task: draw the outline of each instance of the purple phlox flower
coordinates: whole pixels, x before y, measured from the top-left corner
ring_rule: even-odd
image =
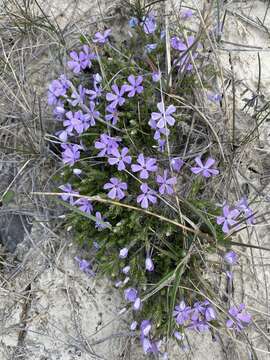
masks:
[[[133,304],[133,310],[137,311],[141,309],[141,299],[138,297],[137,297]]]
[[[107,155],[111,155],[113,149],[118,148],[119,144],[117,143],[121,141],[121,138],[111,137],[104,133],[105,134],[101,134],[100,139],[95,142],[95,148],[101,151],[99,153],[97,156],[102,157]]]
[[[190,9],[183,9],[180,13],[181,18],[184,20],[186,20],[193,16],[193,11]]]
[[[238,256],[234,251],[230,251],[228,252],[224,255],[224,259],[227,264],[232,265],[236,265],[238,261]]]
[[[160,112],[152,112],[151,117],[151,119],[157,122],[156,126],[160,129],[161,128],[163,128],[169,125],[172,126],[174,125],[175,121],[175,119],[171,116],[176,110],[175,106],[171,105],[170,104],[166,110],[163,102],[159,102],[157,105],[157,107]]]
[[[201,174],[205,177],[209,177],[220,174],[219,173],[219,170],[215,169],[212,168],[215,162],[215,160],[211,158],[208,158],[205,163],[205,164],[202,163],[201,156],[200,158],[199,156],[195,158],[195,162],[196,162],[198,166],[196,167],[191,167],[191,171],[195,174]]]
[[[155,204],[157,201],[156,194],[154,190],[150,189],[146,183],[142,183],[144,184],[141,184],[140,188],[142,192],[137,198],[137,203],[140,203],[141,207],[145,209],[147,209],[149,205],[149,202],[153,204]]]
[[[234,306],[229,309],[228,314],[233,318],[228,320],[227,319],[226,326],[231,329],[235,329],[238,332],[242,331],[245,327],[249,325],[252,320],[252,319],[251,315],[247,312],[245,310],[245,305],[243,304],[239,304],[238,306]]]
[[[119,149],[115,148],[114,147],[111,151],[111,157],[109,157],[108,161],[110,165],[114,165],[118,164],[118,167],[117,167],[119,171],[124,171],[122,170],[126,169],[126,164],[131,164],[132,159],[131,156],[127,155],[129,151],[130,150],[126,147],[122,148],[120,152]]]
[[[147,53],[150,53],[157,48],[157,43],[153,43],[145,45],[145,49]]]
[[[146,34],[153,34],[151,33],[155,32],[157,25],[154,14],[153,13],[149,13],[147,16],[143,17],[142,26],[143,24],[143,29]]]
[[[92,266],[90,262],[86,260],[82,259],[81,259],[78,257],[73,258],[77,261],[80,269],[82,271],[89,275],[94,276],[95,276],[95,274],[91,268],[92,268]]]
[[[187,39],[187,43],[186,43],[179,38],[180,37],[174,36],[171,39],[171,46],[172,48],[181,52],[185,51],[193,44],[195,39],[194,36],[188,36]]]
[[[219,225],[223,224],[222,229],[224,233],[229,233],[231,227],[233,227],[237,222],[236,218],[239,216],[239,210],[237,209],[232,209],[232,211],[228,205],[224,205],[223,208],[223,216],[218,216],[216,220],[218,225]]]
[[[193,320],[188,326],[188,328],[196,331],[200,333],[203,332],[205,332],[209,330],[209,325],[207,321],[203,320]]]
[[[170,132],[171,131],[167,128],[166,127],[162,128],[158,128],[157,125],[157,121],[151,118],[148,123],[150,127],[154,130],[155,130],[154,136],[154,140],[160,140],[162,135],[167,136],[169,136]]]
[[[123,259],[127,257],[128,255],[128,248],[122,248],[119,253],[119,258]]]
[[[213,307],[209,305],[209,306],[206,307],[205,314],[204,313],[205,317],[205,320],[208,321],[208,322],[216,319],[216,315],[215,311]]]
[[[110,105],[106,107],[106,111],[110,114],[106,114],[105,116],[105,120],[107,121],[111,121],[112,125],[116,125],[119,119],[118,117],[118,113],[117,109],[112,107]]]
[[[104,219],[101,214],[100,212],[96,212],[95,215],[96,219],[95,224],[95,228],[96,228],[100,231],[104,229],[109,228],[111,226],[109,222],[104,221]]]
[[[84,104],[85,99],[86,89],[81,85],[78,86],[78,92],[75,88],[71,95],[71,98],[73,98],[68,100],[68,101],[71,105],[75,107],[75,106]]]
[[[92,101],[90,101],[89,107],[89,111],[87,115],[89,117],[86,119],[90,120],[90,126],[94,126],[96,123],[96,121],[95,120],[99,118],[100,114],[100,112],[96,110],[95,109],[95,103]]]
[[[129,26],[132,28],[136,27],[139,23],[139,21],[136,17],[132,17],[128,22]]]
[[[114,177],[110,179],[110,182],[105,184],[103,188],[106,190],[110,190],[108,194],[108,197],[112,199],[115,199],[120,200],[124,198],[125,196],[125,195],[124,191],[127,190],[127,183],[123,182],[122,182],[118,179]]]
[[[124,296],[126,301],[134,303],[137,298],[138,292],[136,289],[132,288],[126,288],[124,292]]]
[[[63,163],[68,165],[73,166],[76,161],[79,160],[80,156],[80,151],[82,148],[82,146],[75,144],[61,144],[61,146],[64,150],[62,153],[62,159]]]
[[[187,37],[187,41],[186,43],[182,41],[179,37],[175,36],[171,38],[171,47],[180,52],[185,52],[191,47],[195,40],[194,36],[189,36]],[[180,66],[184,67],[187,71],[191,71],[193,69],[193,65],[190,62],[190,54],[188,53],[183,56],[181,53],[179,59],[175,59],[173,63],[175,64],[173,65],[180,67]],[[198,52],[192,51],[192,55],[194,59],[198,56]]]
[[[143,89],[143,86],[141,85],[143,81],[143,78],[140,74],[137,78],[133,75],[129,75],[128,78],[128,80],[129,84],[125,84],[124,86],[125,92],[128,92],[128,97],[133,97],[137,94],[135,93],[139,94],[142,93]]]
[[[93,209],[93,207],[91,203],[88,199],[84,198],[80,198],[75,201],[75,205],[78,205],[80,210],[84,212],[89,214],[92,213]]]
[[[158,139],[157,141],[158,147],[158,151],[162,152],[166,152],[165,151],[166,140],[164,139]]]
[[[179,305],[176,306],[174,312],[173,310],[173,315],[175,318],[177,324],[179,325],[183,325],[186,321],[190,320],[190,317],[192,310],[190,306],[186,306],[185,302],[183,301],[181,301]]]
[[[128,265],[126,266],[122,269],[122,271],[124,274],[128,274],[130,270],[130,266]]]
[[[67,184],[59,186],[59,190],[60,189],[67,194],[65,194],[60,195],[60,197],[65,201],[69,201],[69,202],[72,206],[74,203],[74,199],[72,195],[70,194],[79,194],[79,192],[73,190],[71,184],[67,183]]]
[[[98,84],[94,83],[94,88],[90,90],[86,90],[86,92],[89,96],[91,101],[96,100],[96,102],[98,98],[102,96],[102,87],[97,85]]]
[[[193,305],[191,319],[193,321],[203,320],[208,321],[215,320],[216,318],[216,314],[214,309],[210,304],[207,300],[203,302],[197,302]]]
[[[63,120],[63,116],[64,116],[66,111],[64,107],[64,103],[61,99],[57,100],[56,104],[53,110],[53,115],[54,115],[56,120],[61,121]]]
[[[148,337],[144,337],[142,334],[140,337],[141,344],[143,348],[144,353],[147,354],[152,353],[158,355],[160,346],[161,345],[160,342],[151,341]]]
[[[146,270],[150,272],[154,271],[154,264],[150,256],[147,256],[145,262],[145,266]]]
[[[66,96],[67,89],[68,89],[71,83],[65,76],[66,75],[61,75],[59,78],[59,79],[54,80],[50,83],[48,91],[48,104],[51,105],[56,105],[59,97],[62,96]]]
[[[209,92],[207,95],[208,100],[212,101],[213,102],[220,102],[222,99],[222,94],[217,93],[213,93]]]
[[[138,324],[137,321],[133,321],[130,326],[130,330],[133,331],[135,331],[137,327]]]
[[[255,223],[255,219],[254,217],[253,210],[248,206],[248,202],[246,197],[243,197],[237,202],[236,207],[237,209],[244,214],[247,220],[247,223],[250,224],[250,225]]]
[[[83,45],[82,49],[83,50],[79,52],[79,54],[75,51],[70,52],[69,56],[73,59],[70,61],[69,60],[67,64],[69,68],[69,69],[73,71],[75,74],[79,74],[80,72],[88,67],[91,68],[92,64],[91,60],[96,58],[96,56],[87,45]]]
[[[112,31],[111,29],[108,29],[103,32],[104,33],[99,32],[95,33],[93,41],[95,43],[102,44],[102,45],[108,42],[108,39]]]
[[[182,159],[178,158],[173,158],[171,159],[171,163],[172,169],[176,172],[180,172],[181,169],[184,164],[184,161]]]
[[[156,181],[160,186],[159,187],[159,193],[162,195],[166,194],[168,195],[172,195],[174,191],[173,186],[176,185],[177,180],[176,177],[174,177],[168,178],[168,170],[164,170],[163,176],[159,175],[157,176]]]
[[[59,96],[66,97],[66,93],[68,88],[70,87],[71,83],[66,77],[63,73],[58,79],[52,81],[49,86],[48,93],[48,104],[51,105],[56,105],[59,99],[57,98],[61,97]]]
[[[110,105],[111,108],[116,108],[118,104],[120,106],[121,106],[125,103],[125,99],[123,96],[125,92],[125,85],[122,85],[120,89],[119,89],[118,85],[114,84],[112,86],[113,93],[107,93],[106,96],[106,100],[110,102],[111,102]]]
[[[152,158],[145,158],[143,154],[139,154],[138,158],[137,159],[137,164],[132,164],[132,166],[131,167],[133,172],[140,172],[139,177],[142,179],[148,179],[149,175],[149,172],[156,172],[157,170],[156,159]]]
[[[66,128],[67,133],[70,135],[72,135],[74,129],[78,134],[82,134],[84,130],[84,124],[82,120],[82,112],[80,111],[78,111],[74,113],[72,111],[68,111],[65,115],[67,119],[67,120],[64,121],[63,124]]]
[[[174,331],[173,336],[174,334],[174,336],[177,340],[182,341],[184,340],[184,334],[177,331]]]
[[[153,82],[157,82],[160,81],[161,77],[161,72],[159,71],[155,71],[150,75],[152,76],[152,80]]]
[[[197,302],[193,305],[192,312],[191,320],[194,321],[202,320],[208,322],[216,319],[216,314],[214,308],[213,308],[208,300],[203,301],[205,302]]]
[[[148,320],[143,320],[141,323],[140,327],[141,335],[145,336],[144,337],[148,336],[151,330],[151,322]]]

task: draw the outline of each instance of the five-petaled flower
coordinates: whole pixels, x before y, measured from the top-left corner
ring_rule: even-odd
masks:
[[[64,150],[62,153],[62,160],[64,164],[69,164],[67,165],[73,166],[76,161],[79,160],[80,156],[80,151],[82,148],[82,146],[75,144],[61,144],[61,146]]]
[[[131,156],[127,155],[129,151],[130,150],[126,147],[124,147],[120,152],[118,148],[113,148],[111,151],[111,157],[109,157],[108,161],[110,165],[114,165],[118,164],[118,167],[117,167],[119,171],[124,171],[122,170],[126,169],[126,164],[131,164],[132,159]]]
[[[113,84],[112,87],[113,92],[111,93],[107,93],[106,96],[106,100],[110,102],[110,107],[112,108],[116,108],[118,105],[121,106],[125,103],[125,99],[123,96],[125,92],[125,85],[122,85],[120,89],[119,88],[117,84]]]
[[[139,154],[138,158],[137,159],[137,164],[132,164],[132,166],[131,167],[133,172],[140,172],[139,177],[142,179],[148,179],[149,175],[149,172],[156,172],[157,170],[156,159],[152,158],[145,158],[143,154]]]
[[[112,107],[110,105],[106,107],[107,114],[105,116],[105,120],[107,121],[109,121],[113,124],[111,125],[116,125],[118,121],[118,113],[117,109]]]
[[[103,32],[104,33],[99,32],[95,33],[93,41],[95,43],[102,44],[102,45],[106,43],[107,41],[108,43],[108,39],[112,31],[111,29],[108,29]]]
[[[74,203],[74,199],[72,195],[73,194],[79,194],[78,192],[73,190],[71,185],[72,184],[68,183],[67,184],[59,186],[59,190],[60,188],[65,194],[60,195],[61,199],[65,201],[69,201],[69,202],[72,206]]]
[[[174,191],[173,187],[176,183],[177,181],[176,177],[174,177],[168,178],[168,170],[164,170],[163,176],[159,175],[157,176],[156,181],[160,186],[159,187],[159,193],[162,195],[166,194],[168,195],[172,195]]]
[[[147,16],[143,17],[143,22],[142,20],[143,28],[144,32],[147,34],[153,34],[151,33],[155,32],[157,25],[154,14],[153,13],[149,13]]]
[[[65,115],[67,119],[68,120],[64,120],[63,124],[66,128],[67,134],[72,135],[73,130],[74,130],[79,134],[83,133],[84,129],[84,125],[82,121],[82,112],[80,111],[78,111],[74,113],[72,111],[68,111]]]
[[[90,262],[84,259],[80,259],[80,258],[76,256],[74,259],[77,261],[79,266],[80,270],[91,276],[95,276],[95,274],[93,270],[92,271],[92,266]]]
[[[70,87],[71,83],[66,77],[65,75],[61,75],[58,79],[52,81],[49,86],[48,93],[48,104],[51,105],[57,105],[58,99],[60,96],[65,97],[66,95],[67,89]]]
[[[255,219],[254,217],[253,210],[249,207],[248,202],[246,197],[243,197],[237,202],[236,207],[240,212],[244,214],[247,220],[247,223],[250,224],[250,225],[255,223]]]
[[[73,59],[70,61],[69,60],[67,64],[69,68],[69,69],[73,71],[76,74],[80,73],[80,72],[88,67],[90,68],[92,65],[91,59],[92,60],[96,58],[96,54],[92,52],[88,45],[83,45],[82,49],[83,50],[79,52],[79,54],[75,51],[70,52],[69,56]]]
[[[95,119],[98,119],[100,115],[100,112],[96,110],[95,109],[95,103],[92,101],[90,101],[89,107],[89,111],[88,113],[91,127],[92,126],[94,126],[96,124]]]
[[[229,233],[232,226],[233,227],[237,222],[236,218],[238,217],[240,213],[238,209],[229,209],[231,208],[227,205],[224,205],[223,208],[223,216],[218,216],[216,221],[217,221],[218,226],[219,225],[223,224],[222,229],[224,233]]]
[[[89,214],[92,213],[93,209],[93,207],[91,203],[88,199],[84,198],[80,198],[75,201],[75,205],[78,205],[80,210],[84,212]]]
[[[173,158],[171,159],[171,163],[172,169],[176,172],[180,172],[181,169],[184,164],[184,161],[182,159],[178,158]]]
[[[137,300],[138,291],[136,289],[132,288],[127,288],[126,290],[125,288],[124,294],[125,300],[129,302],[135,302],[136,298]]]
[[[176,306],[174,311],[173,312],[173,316],[174,316],[177,323],[177,324],[182,325],[188,320],[189,320],[192,312],[192,310],[190,306],[186,306],[185,302],[182,300],[179,305]]]
[[[232,265],[236,265],[238,261],[238,256],[235,252],[231,250],[232,251],[227,252],[224,256],[224,259],[227,264]]]
[[[244,328],[245,327],[249,325],[252,320],[252,319],[251,315],[247,312],[245,310],[245,306],[244,304],[240,304],[237,306],[233,306],[229,309],[228,314],[229,314],[231,318],[227,320],[226,325],[228,328],[236,330],[237,332],[241,332]]]
[[[107,155],[111,155],[113,149],[114,149],[118,148],[119,144],[117,143],[121,141],[121,139],[119,138],[111,137],[108,135],[104,133],[100,135],[100,139],[96,141],[95,142],[95,148],[99,150],[101,150],[100,151],[97,156],[102,157],[106,156]]]
[[[161,128],[159,129],[169,126],[173,126],[175,122],[175,119],[171,116],[176,110],[175,106],[170,104],[166,110],[165,107],[164,102],[159,102],[157,105],[159,112],[152,112],[151,116],[151,120],[152,119],[157,122],[156,124],[157,128]]]
[[[195,174],[201,174],[205,177],[209,177],[220,174],[219,173],[219,170],[215,169],[212,168],[215,162],[215,160],[211,158],[208,158],[205,163],[204,165],[202,162],[201,157],[196,157],[195,160],[198,166],[194,167],[191,167],[191,171]]]
[[[143,77],[142,76],[138,76],[136,79],[134,75],[130,75],[129,77],[128,75],[128,82],[131,84],[125,84],[124,86],[125,92],[128,92],[128,97],[133,97],[137,94],[135,93],[139,94],[142,93],[143,89],[143,86],[141,85],[143,81]]]
[[[127,190],[127,183],[123,182],[122,182],[118,179],[114,177],[110,179],[110,182],[105,184],[103,188],[106,190],[110,190],[108,194],[108,197],[112,199],[115,199],[120,200],[124,198],[125,196],[125,195],[124,191]]]
[[[96,219],[95,224],[95,228],[96,228],[100,231],[104,229],[108,228],[112,225],[108,222],[104,221],[104,219],[101,214],[100,212],[96,212],[95,215]]]
[[[146,183],[142,183],[144,184],[141,184],[140,188],[142,192],[137,198],[137,203],[140,203],[141,207],[145,209],[148,208],[149,204],[149,202],[153,204],[155,204],[157,200],[155,191],[149,188],[147,184]]]

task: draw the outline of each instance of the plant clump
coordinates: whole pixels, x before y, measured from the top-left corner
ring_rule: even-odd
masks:
[[[225,164],[215,132],[205,121],[196,101],[195,90],[202,85],[210,91],[206,73],[213,72],[213,64],[205,65],[206,43],[184,27],[178,28],[168,27],[154,11],[146,12],[141,9],[129,19],[126,37],[121,41],[114,41],[114,31],[110,29],[96,32],[93,36],[82,36],[80,47],[70,52],[67,64],[69,75],[61,75],[49,85],[48,102],[52,106],[55,119],[59,125],[56,135],[60,148],[64,168],[61,174],[61,199],[71,211],[66,220],[80,243],[87,242],[94,255],[89,261],[76,258],[81,270],[92,276],[100,274],[109,276],[123,294],[126,311],[132,312],[134,318],[130,326],[131,331],[137,331],[145,353],[166,354],[161,345],[165,338],[173,337],[182,347],[185,341],[184,332],[189,331],[216,333],[223,325],[230,331],[241,332],[252,320],[243,303],[223,310],[213,285],[205,275],[209,271],[208,260],[210,255],[220,259],[210,268],[220,272],[220,263],[234,266],[237,262],[237,254],[230,249],[231,234],[244,226],[254,224],[254,216],[246,198],[241,198],[233,208],[223,199],[222,209],[217,204],[222,196],[222,181]],[[219,106],[221,96],[209,96],[206,100],[214,106]],[[189,21],[195,13],[187,10],[183,21]]]

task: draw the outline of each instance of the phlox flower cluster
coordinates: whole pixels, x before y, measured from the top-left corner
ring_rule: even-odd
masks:
[[[169,142],[179,125],[180,109],[173,100],[169,102],[162,92],[156,89],[158,83],[163,81],[163,71],[153,69],[151,73],[135,67],[120,75],[115,74],[109,82],[99,65],[104,49],[109,48],[113,34],[111,29],[95,32],[92,38],[92,45],[82,45],[79,50],[70,52],[67,67],[73,74],[73,82],[65,75],[61,75],[48,86],[48,104],[53,107],[53,114],[60,128],[55,134],[60,144],[62,161],[77,181],[84,181],[85,177],[83,162],[109,174],[101,185],[97,180],[96,192],[109,204],[125,206],[131,205],[144,214],[149,212],[149,207],[172,204],[179,190],[179,173],[185,168],[189,173],[191,180],[198,177],[204,183],[219,175],[220,171],[215,159],[203,153],[198,155],[193,159],[170,155]],[[182,335],[178,330],[183,328],[201,332],[208,331],[217,319],[216,311],[209,300],[195,302],[191,307],[182,301],[174,308],[173,315],[177,329],[174,333],[175,339],[182,340]],[[123,294],[126,306],[131,308],[135,314],[140,314],[143,308],[143,292],[139,285],[130,285],[135,265],[130,260],[132,244],[127,242],[125,247],[120,249],[117,258],[121,267],[115,287],[123,289]],[[79,191],[72,188],[71,181],[60,186],[62,200],[75,207],[92,219],[97,230],[106,232],[112,226],[91,200],[79,195]],[[248,224],[254,224],[254,216],[246,198],[242,198],[233,208],[226,204],[222,207],[222,214],[215,220],[225,234],[237,228],[241,216],[245,218]],[[135,109],[131,115],[137,114],[140,103],[149,100],[144,97],[152,90],[152,97],[149,103],[142,133],[147,135],[151,140],[152,148],[143,147],[133,142],[132,134],[127,128],[129,108]],[[180,70],[192,71],[193,67],[191,57],[195,60],[198,55],[195,46],[195,39],[192,35],[184,39],[173,35],[170,44],[176,54],[173,64]],[[157,36],[159,26],[154,13],[151,12],[141,19],[133,18],[128,22],[131,28],[139,28],[149,40],[158,37],[164,42],[164,31]],[[152,324],[150,319],[144,319],[139,326],[140,340],[145,354],[161,354],[161,343],[152,337]],[[251,322],[251,317],[245,311],[244,304],[230,308],[227,328],[240,331]],[[158,266],[153,246],[148,244],[144,249],[142,271],[150,277],[157,272]],[[75,257],[80,269],[88,275],[95,276],[91,262]],[[238,256],[232,250],[223,256],[227,267],[237,264]],[[187,10],[181,14],[184,21],[193,16],[193,11]],[[148,53],[155,50],[158,45],[150,42],[146,47]],[[133,331],[137,329],[138,323],[134,320],[129,328]],[[87,74],[88,82],[81,82],[81,77]]]
[[[222,225],[222,230],[225,234],[229,233],[232,229],[237,230],[241,224],[237,224],[241,221],[241,216],[243,216],[247,223],[247,224],[252,225],[256,222],[255,221],[254,215],[252,210],[248,204],[247,199],[246,197],[242,197],[237,203],[235,207],[230,207],[229,205],[225,204],[222,209],[223,214],[219,216],[218,216],[216,220],[217,224]]]
[[[195,302],[193,306],[189,306],[182,300],[175,308],[173,315],[175,319],[177,325],[184,326],[189,329],[194,330],[198,332],[203,332],[208,331],[211,325],[211,321],[216,320],[216,313],[213,307],[208,300],[201,302]]]

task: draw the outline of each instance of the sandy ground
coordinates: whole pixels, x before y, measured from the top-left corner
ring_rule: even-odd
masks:
[[[78,266],[74,259],[75,255],[87,258],[88,254],[74,244],[69,233],[60,238],[45,224],[36,222],[30,233],[26,233],[24,240],[17,248],[16,252],[4,263],[1,272],[0,303],[0,359],[51,360],[100,359],[113,360],[124,359],[139,360],[145,358],[137,341],[129,335],[129,314],[118,315],[124,304],[119,292],[105,279],[94,279],[79,271]],[[236,93],[237,107],[237,126],[240,132],[246,132],[253,123],[252,112],[244,113],[242,97],[248,98],[257,94],[262,102],[270,98],[270,36],[263,28],[255,25],[257,18],[263,20],[267,3],[260,1],[242,1],[227,5],[228,11],[222,37],[224,50],[218,50],[221,60],[225,76],[233,76],[238,85]],[[250,308],[255,314],[255,323],[269,316],[267,287],[269,283],[270,271],[270,262],[267,254],[256,251],[252,253],[242,250],[242,264],[235,271],[235,301],[240,299],[249,304]],[[260,143],[251,145],[245,153],[245,161],[238,164],[240,184],[249,184],[251,193],[262,192],[261,199],[265,199],[268,192],[269,160],[270,145],[269,138],[269,127],[267,122],[260,128]],[[173,344],[169,350],[171,360],[188,358],[194,360],[242,360],[252,358],[240,347],[234,346],[232,342],[224,337],[223,345],[219,341],[213,342],[209,335],[195,335],[190,337],[192,352],[183,352]],[[88,13],[90,23],[102,9],[112,6],[111,2],[102,3],[83,1],[48,1],[43,2],[45,12],[56,17],[63,28],[72,16]],[[269,247],[270,241],[266,221],[253,228],[251,237],[244,233],[238,239]],[[254,346],[264,350],[258,353],[258,360],[270,359],[267,342],[259,337],[252,340]],[[261,85],[258,93],[258,52],[261,60]],[[269,206],[267,202],[259,207],[260,212],[265,212]],[[270,11],[265,20],[265,25],[270,26]],[[254,19],[254,23],[247,21],[246,16]],[[230,64],[230,55],[233,63],[233,69]],[[229,104],[232,96],[228,91],[229,95]],[[87,29],[83,22],[82,29]],[[269,331],[265,326],[264,331]]]

